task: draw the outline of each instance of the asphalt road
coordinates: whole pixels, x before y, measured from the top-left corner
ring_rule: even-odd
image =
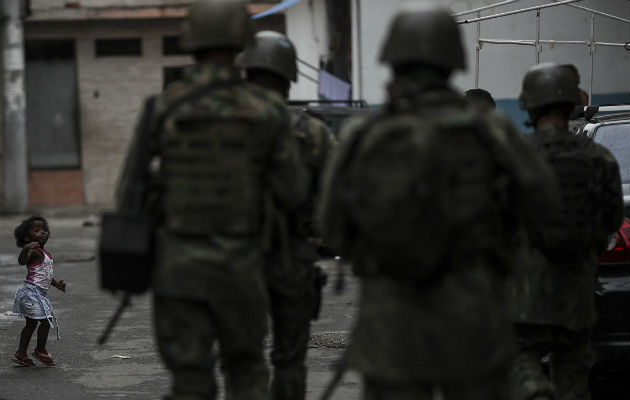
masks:
[[[15,290],[21,286],[25,275],[25,268],[17,264],[17,250],[12,236],[13,230],[23,216],[0,216],[0,400],[16,400],[24,398],[78,400],[97,398],[110,399],[124,398],[133,400],[158,399],[169,390],[170,378],[158,355],[152,333],[150,294],[133,298],[132,307],[124,313],[108,342],[104,346],[97,345],[97,340],[118,303],[118,298],[98,289],[97,268],[95,251],[99,233],[97,218],[93,215],[81,215],[52,212],[52,216],[43,211],[43,215],[50,221],[51,237],[46,247],[55,259],[55,278],[68,281],[66,294],[51,287],[49,295],[60,325],[61,340],[57,340],[52,328],[47,346],[57,363],[56,367],[45,367],[38,363],[37,367],[21,367],[11,361],[25,320],[11,315]],[[321,319],[313,324],[311,343],[307,362],[308,372],[308,399],[317,399],[332,376],[332,366],[344,351],[356,304],[357,282],[348,277],[345,292],[341,295],[332,295],[332,284],[327,285]],[[360,379],[356,374],[350,373],[345,376],[332,398],[350,400],[359,399]],[[336,269],[332,262],[323,262],[324,266],[334,274]],[[270,339],[265,343],[268,352]],[[34,346],[35,336],[28,350]]]

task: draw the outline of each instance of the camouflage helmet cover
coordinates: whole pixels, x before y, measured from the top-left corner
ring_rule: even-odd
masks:
[[[577,81],[572,72],[566,67],[552,63],[545,63],[536,65],[528,70],[523,80],[522,89],[519,99],[519,104],[522,109],[529,110],[552,104],[563,103],[579,104],[581,101]]]
[[[180,43],[182,50],[189,52],[210,48],[233,48],[240,49],[250,42],[253,36],[254,29],[244,1],[240,0],[196,0],[191,6],[187,17],[182,24]]]
[[[264,69],[275,73],[290,81],[297,81],[296,49],[292,42],[283,34],[273,31],[261,31],[256,34],[253,42],[248,45],[240,56],[238,62],[240,67],[246,69]]]
[[[466,66],[459,27],[447,10],[426,2],[406,4],[396,15],[390,25],[388,33],[381,51],[380,61],[393,65],[409,63],[421,63],[430,64],[450,70],[459,69],[464,70]]]

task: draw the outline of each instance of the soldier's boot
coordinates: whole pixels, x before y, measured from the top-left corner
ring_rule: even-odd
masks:
[[[531,348],[530,350],[521,350],[515,357],[509,373],[509,398],[513,400],[551,400],[555,398],[555,394],[553,386],[551,382],[544,372],[541,362],[542,353]]]

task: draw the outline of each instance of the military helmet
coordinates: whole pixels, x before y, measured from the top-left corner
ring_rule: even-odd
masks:
[[[390,25],[388,34],[381,51],[380,61],[393,65],[409,63],[421,63],[430,64],[450,70],[466,68],[466,64],[461,39],[461,33],[455,21],[445,9],[428,3],[412,3],[403,7],[394,18]]]
[[[558,103],[566,103],[579,104],[581,101],[577,81],[571,71],[566,67],[552,63],[544,63],[536,65],[528,70],[523,80],[522,89],[519,99],[520,108],[527,110],[538,108],[546,105]]]
[[[248,45],[243,53],[239,56],[239,67],[246,69],[252,69],[254,68],[268,70],[278,74],[288,80],[293,81],[297,81],[296,51],[292,42],[284,35],[280,33],[272,31],[261,31],[256,34],[253,42]]]
[[[187,53],[209,48],[242,48],[252,40],[254,29],[244,1],[240,0],[196,0],[190,7],[188,16],[183,23],[180,41],[180,47]]]

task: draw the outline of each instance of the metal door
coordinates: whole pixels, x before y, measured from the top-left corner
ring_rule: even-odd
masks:
[[[80,150],[78,124],[78,111],[75,48],[74,41],[70,40],[27,40],[25,44],[26,54],[26,110],[29,168],[34,169],[45,169],[80,168]]]

